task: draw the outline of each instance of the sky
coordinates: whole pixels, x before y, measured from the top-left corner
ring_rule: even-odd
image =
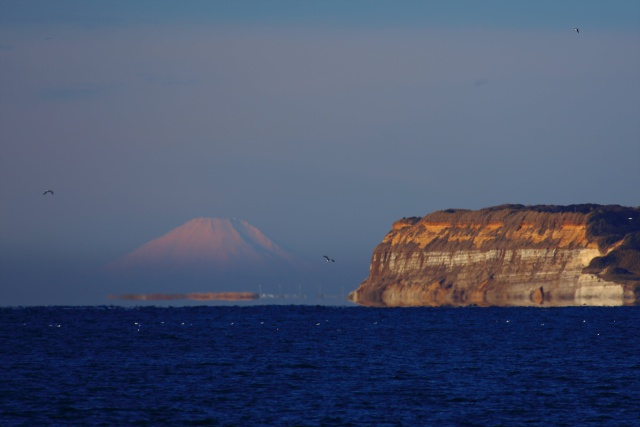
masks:
[[[450,208],[476,209],[505,203],[536,204],[594,203],[639,206],[640,197],[640,1],[548,0],[320,1],[140,1],[0,0],[0,305],[108,304],[109,284],[101,279],[102,266],[196,217],[239,218],[251,223],[283,248],[315,261],[327,253],[337,260],[324,288],[328,292],[349,292],[367,277],[371,253],[397,219]],[[42,197],[45,189],[53,189],[55,196]]]

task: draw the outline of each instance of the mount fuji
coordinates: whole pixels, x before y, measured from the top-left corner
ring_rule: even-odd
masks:
[[[202,289],[227,291],[252,289],[262,284],[290,282],[304,276],[305,263],[289,252],[284,250],[255,227],[243,220],[218,218],[195,218],[161,236],[146,243],[128,254],[106,266],[107,271],[117,276],[120,282],[128,282],[140,290],[141,286],[147,287],[151,284],[164,288],[151,290],[194,291],[194,287]]]

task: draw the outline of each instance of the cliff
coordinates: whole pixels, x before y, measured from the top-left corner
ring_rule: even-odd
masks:
[[[586,204],[566,206],[547,206],[502,205],[475,211],[456,209],[434,212],[422,218],[404,218],[394,223],[391,230],[374,250],[371,261],[369,277],[349,296],[349,300],[365,306],[435,306],[448,305],[509,306],[631,305],[640,303],[640,208]]]

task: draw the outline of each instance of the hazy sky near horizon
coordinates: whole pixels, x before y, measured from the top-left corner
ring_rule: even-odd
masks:
[[[328,253],[339,261],[331,287],[352,290],[367,276],[371,253],[397,219],[449,208],[475,209],[505,203],[538,204],[600,203],[640,206],[640,1],[614,1],[298,1],[22,1],[0,0],[0,280],[0,305],[105,303],[99,282],[94,273],[104,265],[195,217],[242,218],[283,247],[312,259]],[[50,187],[55,197],[41,196]]]

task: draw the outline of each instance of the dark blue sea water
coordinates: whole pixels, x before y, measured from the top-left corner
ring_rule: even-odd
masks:
[[[206,306],[157,308],[71,307],[0,308],[0,425],[5,426],[321,426],[640,426],[640,309],[636,307],[598,308],[433,308],[377,309],[357,307],[288,306]]]

